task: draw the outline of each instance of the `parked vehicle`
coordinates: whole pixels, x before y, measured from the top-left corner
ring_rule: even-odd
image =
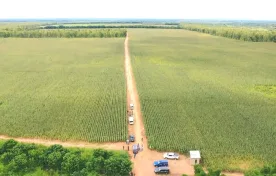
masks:
[[[168,160],[156,160],[158,161],[154,161],[153,165],[156,167],[168,166]]]
[[[167,167],[158,167],[154,169],[154,172],[157,174],[169,174],[170,172],[169,168]]]
[[[134,108],[134,104],[130,104],[130,109],[133,110]]]
[[[136,141],[135,140],[135,139],[134,135],[130,135],[129,137],[129,141],[132,142]]]
[[[167,152],[169,153],[164,153],[163,157],[165,158],[163,159],[173,159],[178,160],[179,158],[179,154],[171,152]]]
[[[132,125],[134,124],[134,118],[135,117],[131,116],[129,118],[129,124]]]
[[[137,154],[138,153],[140,148],[139,148],[138,144],[133,144],[132,149],[134,154]]]

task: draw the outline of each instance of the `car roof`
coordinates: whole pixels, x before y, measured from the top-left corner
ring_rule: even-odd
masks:
[[[177,153],[171,152],[166,153],[170,155],[175,155]]]
[[[159,160],[159,162],[168,162],[168,160]]]
[[[161,167],[158,167],[160,171],[161,170],[169,170],[169,167],[165,166]]]

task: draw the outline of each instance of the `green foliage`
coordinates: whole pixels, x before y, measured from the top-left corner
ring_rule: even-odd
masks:
[[[18,142],[12,139],[10,140],[9,140],[2,145],[0,149],[0,154],[1,154],[5,153],[9,151],[15,146],[19,143]]]
[[[43,159],[43,167],[46,169],[61,170],[61,166],[62,166],[63,159],[68,152],[68,150],[64,148],[60,145],[54,145],[50,147],[44,152]]]
[[[85,166],[85,162],[83,158],[82,160],[81,153],[79,152],[69,152],[64,155],[62,165],[62,171],[65,173],[80,173]]]
[[[94,170],[98,173],[103,174],[105,170],[104,165],[105,165],[104,161],[105,163],[105,159],[101,156],[97,157],[92,157],[87,164],[87,168],[89,172],[90,171]]]
[[[276,85],[276,70],[274,66],[276,62],[276,52],[274,43],[256,43],[233,40],[182,30],[164,30],[158,29],[154,30],[130,29],[130,49],[133,69],[142,110],[149,147],[161,151],[173,151],[188,154],[189,150],[200,149],[204,164],[209,168],[217,168],[230,171],[241,171],[250,168],[255,168],[265,163],[276,162],[275,152],[276,140],[274,140],[276,132],[276,122],[275,118],[276,110],[276,101],[252,90],[255,85]]]
[[[201,165],[195,165],[194,168],[195,176],[219,176],[223,176],[223,174],[221,175],[221,171],[219,170],[215,170],[215,171],[211,169],[208,169],[208,173],[206,173]]]
[[[195,164],[194,169],[195,176],[207,176],[207,175],[203,169],[204,168],[200,165],[196,165]]]
[[[65,140],[77,140],[98,142],[125,141],[127,134],[126,107],[126,95],[124,69],[124,50],[123,45],[124,39],[115,38],[95,39],[26,39],[8,38],[6,39],[0,39],[0,63],[0,81],[0,102],[4,102],[0,106],[0,134],[5,134],[11,136],[30,137]]]
[[[0,167],[0,175],[46,175],[45,172],[49,175],[60,175],[83,176],[96,176],[100,175],[113,176],[127,176],[132,169],[131,163],[127,155],[104,150],[102,149],[97,149],[91,152],[90,153],[89,157],[82,157],[82,151],[73,149],[66,149],[59,145],[54,145],[47,148],[45,147],[40,147],[33,144],[24,144],[18,143],[15,145],[10,145],[14,143],[13,139],[4,143],[4,145],[7,150],[0,155],[1,160]]]
[[[264,94],[268,96],[269,97],[275,97],[276,99],[276,85],[257,85],[256,87],[255,85],[255,90]]]
[[[100,157],[104,159],[108,159],[109,157],[113,155],[113,153],[109,151],[102,149],[96,149],[93,151],[93,155],[92,156],[96,158],[99,158]]]
[[[32,30],[25,30],[11,29],[8,29],[4,30],[0,30],[0,38],[11,38],[9,37],[18,38],[110,38],[121,37],[125,37],[127,32],[125,29],[105,29],[91,30],[87,29],[83,30],[64,29],[54,30],[45,30],[41,29],[41,30],[36,29]]]
[[[276,42],[276,31],[274,30],[266,30],[264,29],[262,30],[243,27],[228,27],[215,25],[197,24],[182,24],[181,27],[188,30],[195,31],[196,31],[209,34],[219,36],[236,39],[239,40],[255,42]]]
[[[33,171],[38,165],[39,167],[40,160],[41,150],[37,148],[34,144],[24,144],[18,143],[13,140],[7,140],[9,141],[5,142],[1,149],[6,148],[6,150],[2,150],[2,151],[6,151],[1,153],[1,160],[4,165],[6,165],[5,169],[8,171],[15,172],[19,172],[23,173]]]
[[[174,24],[156,25],[69,25],[71,26],[65,25],[49,25],[41,27],[43,29],[85,29],[90,28],[88,29],[106,28],[110,28],[108,29],[117,28],[143,28],[154,29],[158,28],[163,29],[180,29],[180,25],[179,27],[178,23],[172,23]]]
[[[251,170],[245,173],[245,176],[276,176],[276,164],[273,165],[269,166],[267,166],[267,165],[260,169]]]
[[[130,170],[132,163],[124,158],[123,157],[111,156],[110,158],[105,161],[105,174],[108,176],[128,176],[131,170]],[[114,172],[114,168],[116,168],[115,170],[120,172]]]

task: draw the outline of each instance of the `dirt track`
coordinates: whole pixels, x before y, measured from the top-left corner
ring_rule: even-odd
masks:
[[[39,144],[43,145],[48,146],[56,144],[59,144],[65,147],[69,147],[88,148],[101,148],[109,150],[122,150],[122,146],[126,143],[121,142],[115,143],[91,143],[80,141],[67,141],[65,142],[57,140],[35,139],[37,138],[14,138],[2,135],[0,135],[0,139],[6,140],[11,139],[13,139],[19,142],[28,143],[32,143]]]
[[[134,125],[129,127],[129,132],[135,134],[136,139],[135,143],[143,144],[143,151],[138,153],[135,159],[133,157],[133,153],[131,158],[134,163],[134,172],[136,176],[150,176],[155,175],[154,172],[153,162],[156,160],[163,159],[163,153],[156,152],[148,149],[147,140],[145,134],[140,105],[139,98],[133,74],[131,65],[131,61],[129,53],[129,45],[128,47],[129,36],[127,35],[125,42],[125,69],[127,84],[128,104],[133,102],[134,106]],[[185,173],[193,176],[194,171],[192,167],[189,163],[189,160],[185,156],[181,156],[180,155],[181,159],[176,161],[169,161],[169,166],[171,171],[171,175],[176,176],[180,176]],[[143,142],[142,140],[143,137]]]

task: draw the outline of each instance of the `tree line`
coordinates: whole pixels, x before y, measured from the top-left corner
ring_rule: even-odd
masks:
[[[275,176],[276,174],[276,162],[275,164],[264,166],[263,168],[259,169],[252,170],[245,173],[245,176]]]
[[[201,165],[194,165],[194,172],[195,176],[226,176],[225,174],[221,174],[221,170],[218,170],[208,169],[208,172],[206,173]],[[181,175],[183,176],[187,176],[189,175],[183,174]]]
[[[84,29],[80,30],[70,29],[66,29],[48,30],[44,29],[24,30],[10,29],[6,29],[4,30],[0,30],[0,38],[7,38],[11,37],[18,38],[111,38],[122,37],[126,37],[127,31],[126,29]]]
[[[13,140],[7,140],[0,148],[0,158],[1,164],[5,167],[0,167],[0,175],[22,175],[35,172],[38,169],[42,170],[46,172],[50,175],[54,175],[56,173],[59,175],[72,175],[85,176],[90,175],[97,176],[101,175],[110,176],[128,176],[132,168],[132,164],[129,158],[127,153],[117,153],[100,149],[96,149],[92,151],[89,155],[83,153],[83,151],[75,149],[68,149],[64,148],[60,145],[54,145],[49,147],[45,147],[39,146],[32,144],[27,144],[19,143]]]
[[[85,25],[76,26],[72,26],[56,25],[49,25],[41,27],[41,29],[85,29],[90,28],[88,29],[107,28],[151,28],[158,29],[156,28],[167,29],[180,29],[180,26],[164,25],[113,25],[115,26],[109,25],[89,25],[85,26]]]
[[[239,40],[255,42],[276,42],[276,30],[269,30],[263,29],[263,30],[245,27],[232,27],[213,25],[214,26],[209,25],[199,24],[182,24],[181,27],[188,30],[195,31],[203,33],[211,34],[212,35],[219,36],[236,39]]]
[[[263,168],[247,171],[245,174],[245,176],[276,176],[276,162],[275,164],[268,166],[264,166]],[[206,173],[201,165],[196,165],[195,164],[194,169],[195,176],[225,176],[225,174],[222,174],[220,170],[216,170],[208,169],[208,172]],[[181,175],[184,176],[188,176],[185,174]]]

